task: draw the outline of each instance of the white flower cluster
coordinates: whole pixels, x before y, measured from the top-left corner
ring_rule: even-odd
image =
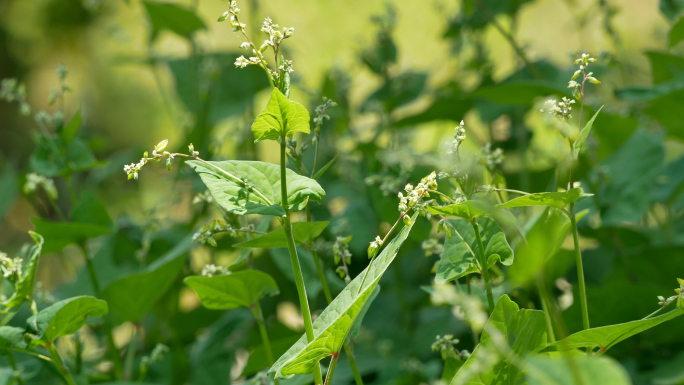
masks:
[[[447,154],[458,153],[458,150],[461,144],[466,138],[466,133],[464,125],[464,121],[462,120],[459,125],[455,129],[456,133],[454,135],[454,139],[451,146],[447,149]]]
[[[294,28],[284,27],[281,33],[278,29],[280,25],[273,23],[272,19],[267,17],[264,21],[261,30],[269,35],[269,39],[263,43],[270,45],[274,47],[278,46],[283,40],[292,36],[294,32]]]
[[[500,147],[492,151],[491,143],[487,143],[484,147],[481,148],[481,161],[490,172],[493,172],[497,167],[503,163],[504,157],[503,152]]]
[[[40,187],[44,190],[48,197],[52,200],[56,200],[58,197],[58,192],[54,184],[53,180],[41,175],[34,173],[29,173],[26,177],[26,182],[23,187],[24,194],[29,194],[34,192]]]
[[[234,0],[230,2],[230,6],[229,11],[224,12],[218,19],[219,22],[226,21],[229,17],[234,32],[244,30],[246,24],[239,22],[238,17],[240,10],[237,6],[237,1]]]
[[[152,156],[151,158],[146,150],[138,163],[132,163],[128,165],[124,165],[124,171],[127,173],[128,179],[138,179],[140,170],[149,162],[155,160],[160,161],[162,157],[167,157],[166,165],[168,170],[171,171],[173,160],[177,154],[164,151],[168,144],[168,140],[163,140],[156,145],[152,152]],[[193,157],[197,157],[199,154],[190,143],[189,148],[190,152]]]
[[[573,96],[580,98],[582,97],[584,83],[588,81],[593,84],[600,84],[601,82],[593,76],[593,72],[587,72],[588,67],[590,63],[596,62],[597,60],[586,53],[583,53],[580,58],[576,59],[573,64],[579,64],[579,68],[575,71],[568,84],[568,88],[573,88]],[[582,81],[577,83],[576,79],[582,74]]]
[[[234,63],[236,67],[241,68],[245,68],[249,65],[257,65],[260,63],[260,59],[258,57],[254,57],[246,58],[242,55],[236,59],[235,63]]]
[[[549,113],[562,120],[572,118],[571,112],[573,107],[571,105],[575,103],[575,100],[568,99],[567,97],[563,97],[560,102],[549,98],[545,103],[545,109],[541,109],[540,112],[545,112],[547,109]]]
[[[228,275],[232,273],[225,267],[223,266],[217,266],[213,264],[207,264],[202,268],[201,275],[204,276],[210,277],[220,275]]]
[[[0,270],[4,278],[12,278],[16,280],[22,275],[22,258],[12,258],[8,257],[6,253],[0,252]]]
[[[415,187],[410,183],[405,186],[405,191],[408,195],[404,196],[400,191],[398,194],[399,201],[398,210],[403,213],[414,207],[421,201],[423,197],[429,197],[428,190],[436,190],[438,187],[436,173],[433,171],[432,173],[422,179],[419,184]]]

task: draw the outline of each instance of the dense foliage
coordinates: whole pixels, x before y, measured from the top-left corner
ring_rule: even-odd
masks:
[[[670,24],[664,49],[646,52],[652,85],[632,80],[635,70],[614,23],[619,10],[605,0],[591,6],[585,18],[598,17],[609,47],[594,55],[555,47],[573,57],[560,65],[532,57],[516,37],[515,26],[521,12],[535,1],[462,0],[450,16],[442,37],[459,63],[444,78],[404,66],[396,38],[398,13],[392,4],[373,17],[372,41],[359,51],[349,71],[331,65],[316,90],[298,70],[296,52],[315,48],[298,45],[295,28],[278,26],[281,16],[270,14],[269,5],[245,0],[219,3],[228,9],[211,24],[197,5],[145,0],[52,0],[32,6],[12,0],[0,4],[6,15],[24,7],[47,14],[45,26],[68,35],[82,32],[116,7],[137,8],[146,22],[144,52],[117,57],[114,63],[151,74],[151,88],[161,95],[161,111],[176,125],[151,145],[134,136],[129,149],[116,146],[117,134],[98,131],[98,102],[77,90],[66,62],[48,77],[53,87],[46,105],[33,96],[10,48],[14,42],[8,22],[0,20],[0,54],[9,64],[0,63],[2,112],[0,171],[0,216],[4,220],[0,264],[0,384],[357,384],[681,384],[684,377],[684,203],[684,129],[679,118],[684,89],[684,5],[674,0],[654,4]],[[514,68],[501,76],[485,36],[496,32],[515,56]],[[208,52],[207,31],[214,28],[239,51]],[[169,36],[189,48],[187,57],[168,57],[156,52]],[[34,138],[28,155],[18,149],[24,137]],[[360,85],[354,71],[366,74]]]

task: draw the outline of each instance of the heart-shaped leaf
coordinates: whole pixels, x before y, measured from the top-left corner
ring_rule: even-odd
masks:
[[[272,296],[279,294],[279,289],[274,279],[269,275],[260,271],[254,270],[245,270],[226,275],[219,275],[210,277],[204,276],[192,276],[185,278],[184,282],[196,292],[204,306],[209,309],[218,310],[222,310],[243,307],[250,308],[254,302],[267,295]]]
[[[226,210],[239,215],[248,214],[257,214],[281,216],[286,214],[281,206],[281,192],[280,165],[256,161],[233,161],[211,162],[188,161],[187,163],[198,173],[216,201]],[[287,168],[287,186],[288,202],[291,211],[298,211],[304,208],[308,199],[320,202],[325,195],[325,191],[315,180],[302,176]]]
[[[35,243],[28,252],[29,259],[21,278],[16,284],[14,293],[7,299],[1,302],[0,304],[8,309],[16,309],[25,301],[30,301],[33,295],[34,283],[38,264],[38,260],[40,256],[42,247],[44,240],[42,236],[34,232],[29,231],[35,242]]]
[[[128,321],[138,322],[153,307],[174,281],[183,265],[188,251],[192,244],[192,238],[188,237],[179,242],[175,247],[149,265],[144,272],[129,275],[112,281],[102,290],[100,298],[106,300],[109,305],[111,317],[115,325]]]
[[[593,349],[597,347],[603,350],[607,350],[623,340],[684,314],[684,308],[678,308],[665,314],[656,317],[619,324],[599,327],[581,331],[573,334],[561,340],[549,345],[544,351],[561,351],[587,347]]]
[[[372,295],[374,289],[385,271],[396,256],[400,247],[406,239],[417,218],[418,214],[414,214],[411,225],[403,227],[401,231],[386,246],[372,264],[363,271],[330,303],[313,324],[314,340],[309,343],[305,334],[284,354],[277,361],[268,372],[275,373],[275,378],[297,374],[306,374],[311,373],[315,365],[322,359],[333,354],[338,354],[344,343],[350,330],[366,303]]]
[[[283,136],[291,136],[296,132],[310,133],[309,123],[310,117],[308,111],[301,105],[288,99],[280,90],[274,87],[269,102],[265,110],[260,113],[253,124],[252,129],[257,141],[268,140],[266,139],[275,140]]]
[[[60,337],[72,334],[79,330],[85,324],[87,317],[102,317],[108,313],[108,307],[106,302],[90,296],[81,296],[60,301],[42,310],[37,314],[27,319],[27,332],[30,339],[29,346],[32,348],[37,346],[50,344]]]
[[[468,220],[458,218],[447,221],[454,229],[452,238],[446,238],[443,255],[438,265],[435,282],[442,283],[451,281],[472,273],[480,271],[480,267],[477,262],[481,255],[474,228]],[[498,260],[505,265],[512,265],[514,257],[513,252],[507,241],[504,233],[495,221],[489,218],[476,218],[480,233],[488,266],[490,269]]]
[[[546,322],[543,312],[536,310],[520,309],[507,295],[503,295],[498,301],[484,329],[480,343],[453,378],[450,384],[506,384],[511,385],[523,383],[524,374],[520,370],[516,364],[522,359],[531,354],[538,352],[546,346]]]
[[[273,248],[288,247],[288,243],[284,228],[280,227],[272,232],[250,240],[233,245],[238,248]],[[296,222],[292,224],[292,230],[294,239],[297,244],[305,243],[311,239],[319,236],[326,227],[328,226],[329,222]]]
[[[603,106],[596,111],[596,112],[592,117],[585,125],[581,130],[578,138],[573,144],[573,155],[575,159],[578,159],[581,150],[592,128],[594,122],[599,113],[603,107]]]
[[[580,188],[574,188],[564,192],[547,192],[537,193],[521,196],[496,206],[509,208],[513,207],[534,206],[549,206],[561,208],[571,203],[577,202],[588,197],[593,196],[593,194],[583,194]]]

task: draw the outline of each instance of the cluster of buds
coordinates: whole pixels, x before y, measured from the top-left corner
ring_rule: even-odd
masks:
[[[290,151],[290,155],[298,161],[302,159],[304,153],[308,148],[308,143],[303,143],[298,148],[298,143],[297,139],[286,137],[286,148]]]
[[[491,172],[497,169],[503,162],[504,158],[503,152],[500,147],[493,150],[492,149],[491,143],[487,143],[486,145],[481,148],[481,152],[480,159],[483,165]]]
[[[246,57],[242,56],[241,56],[236,59],[235,63],[234,63],[236,67],[241,68],[245,68],[249,65],[257,65],[261,63],[261,59],[257,57],[244,58]]]
[[[423,241],[421,245],[422,250],[425,252],[425,256],[428,257],[435,255],[441,257],[444,251],[444,245],[436,239],[430,237],[430,239]]]
[[[147,372],[152,364],[163,359],[164,355],[170,351],[169,347],[163,344],[156,344],[149,356],[143,356],[140,362],[139,371],[141,376],[144,378],[144,376]]]
[[[451,145],[447,150],[447,154],[458,153],[459,148],[460,146],[466,138],[466,133],[464,125],[464,121],[462,120],[459,125],[455,129],[456,133],[454,135],[454,139]]]
[[[237,1],[234,0],[230,2],[230,6],[229,10],[223,13],[218,19],[219,23],[229,19],[234,32],[242,31],[247,26],[243,23],[240,23],[238,17],[240,10],[237,6]]]
[[[352,236],[350,235],[346,237],[338,237],[332,247],[333,252],[333,256],[335,265],[341,265],[336,268],[336,273],[348,284],[351,280],[349,274],[348,267],[351,263],[352,254],[351,253],[348,246],[349,242],[352,240]]]
[[[209,277],[221,275],[228,275],[232,273],[225,267],[223,266],[217,266],[213,264],[207,264],[202,268],[201,275]]]
[[[134,179],[138,179],[140,170],[148,163],[155,160],[159,162],[162,158],[167,157],[166,166],[168,171],[171,171],[174,159],[176,155],[187,156],[182,154],[172,153],[164,150],[168,144],[168,140],[163,140],[156,145],[152,152],[151,158],[146,150],[138,163],[132,163],[128,165],[124,165],[124,170],[127,175],[129,180]],[[189,148],[190,156],[194,158],[198,158],[199,152],[195,151],[194,146],[190,143]]]
[[[469,354],[467,351],[459,352],[455,349],[455,345],[459,344],[461,340],[455,339],[453,335],[448,334],[443,336],[437,335],[435,342],[431,346],[431,350],[434,352],[440,352],[443,360],[445,360],[450,357],[455,357],[461,359],[466,359]]]
[[[676,300],[676,308],[684,308],[684,279],[678,278],[677,280],[680,286],[680,287],[674,290],[676,295],[666,298],[662,296],[657,297],[658,301],[658,305],[665,307],[669,305]]]
[[[6,253],[0,252],[0,270],[4,278],[8,278],[12,281],[17,281],[21,278],[22,272],[22,259],[17,257],[18,258],[12,258],[8,257]]]
[[[433,171],[431,174],[421,179],[420,183],[415,187],[410,183],[405,186],[406,197],[402,192],[397,193],[400,201],[398,205],[398,211],[403,213],[413,208],[420,203],[421,203],[424,197],[429,197],[428,190],[437,190],[438,186],[436,173]]]
[[[277,49],[284,39],[291,38],[294,32],[294,28],[284,27],[282,31],[278,30],[279,26],[278,24],[273,23],[272,19],[266,17],[262,26],[261,31],[269,35],[269,39],[264,41],[264,45],[270,46],[275,49]]]
[[[378,236],[376,236],[375,240],[371,242],[368,248],[368,257],[369,259],[374,257],[382,246],[384,241]]]
[[[540,112],[544,113],[547,109],[549,113],[561,120],[566,120],[572,117],[571,113],[572,109],[571,105],[575,103],[575,100],[569,99],[566,97],[562,97],[561,101],[557,101],[553,99],[550,99],[545,102],[545,108],[541,109]]]
[[[312,144],[316,145],[319,139],[321,128],[324,121],[330,119],[330,116],[325,113],[328,108],[337,106],[337,103],[327,97],[323,97],[323,101],[324,103],[316,107],[315,110],[316,115],[313,119],[313,123],[316,125],[314,130],[315,134],[312,139]]]
[[[447,222],[446,218],[442,218],[438,223],[437,228],[437,232],[439,233],[443,231],[444,231],[445,234],[447,238],[451,239],[452,235],[452,228],[451,224]]]
[[[593,84],[600,84],[601,82],[593,76],[593,72],[587,72],[588,67],[590,63],[596,62],[596,59],[592,57],[587,53],[583,53],[580,58],[576,59],[573,64],[579,64],[579,68],[575,71],[568,84],[568,88],[573,88],[573,96],[580,100],[583,96],[583,91],[585,82],[588,81]],[[581,82],[577,82],[576,80],[582,74],[582,78]]]
[[[27,116],[31,113],[31,108],[26,99],[26,89],[25,85],[18,82],[16,78],[9,78],[1,80],[0,84],[0,99],[11,103],[15,101],[19,102],[19,111],[22,116]]]
[[[212,236],[217,233],[227,233],[230,237],[235,238],[239,237],[242,233],[255,232],[254,225],[251,224],[245,227],[238,229],[236,229],[222,220],[213,220],[208,224],[203,225],[198,232],[193,235],[193,241],[198,241],[204,244],[208,244],[216,248],[217,242]]]
[[[34,173],[29,173],[26,177],[26,182],[23,187],[24,194],[30,194],[34,192],[39,188],[42,188],[45,192],[49,199],[55,201],[58,197],[58,192],[56,188],[53,180],[41,175]]]

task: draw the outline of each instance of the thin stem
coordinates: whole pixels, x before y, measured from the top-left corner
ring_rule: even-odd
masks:
[[[254,316],[257,323],[262,341],[269,365],[272,366],[275,362],[269,336],[266,329],[262,309],[259,301],[257,300],[251,310],[252,310]]]
[[[68,385],[76,385],[76,382],[71,374],[69,370],[65,365],[63,361],[56,348],[54,343],[49,343],[46,347],[54,364],[59,372],[62,376],[65,381]]]
[[[108,320],[105,317],[103,325],[105,332],[109,354],[114,364],[114,374],[116,379],[121,379],[123,376],[123,365],[121,357],[114,341],[112,328]],[[100,297],[100,285],[92,260],[89,256],[85,241],[79,244],[82,251],[91,283],[96,297]]]
[[[476,219],[471,219],[470,222],[474,230],[476,237],[480,253],[480,263],[482,270],[486,291],[490,315],[493,311],[495,306],[493,297],[491,284],[488,270],[488,266],[485,253],[485,249],[481,238],[479,229],[478,225],[475,220]]]
[[[48,362],[52,362],[51,358],[41,354],[34,352],[30,350],[18,348],[11,347],[7,347],[6,350],[19,352],[27,354],[46,361]]]
[[[325,385],[330,385],[331,383],[335,368],[336,368],[337,361],[339,357],[339,354],[336,354],[332,356],[331,362],[329,367],[328,370],[325,381]]]
[[[575,251],[575,258],[577,269],[580,301],[582,316],[583,330],[588,330],[590,327],[585,281],[582,258],[579,243],[578,233],[575,214],[574,216],[574,203],[570,205],[570,215]]]
[[[305,326],[307,341],[311,343],[314,339],[313,325],[301,268],[293,236],[289,210],[287,190],[286,165],[286,136],[281,136],[281,161],[280,165],[281,177],[281,185],[282,205],[285,212],[284,222],[283,226],[285,231],[288,244],[289,253],[294,273],[296,285]],[[322,384],[322,375],[319,365],[314,365],[314,379],[316,384]]]
[[[659,313],[667,307],[667,305],[666,305],[659,308],[650,314],[641,319],[644,320],[651,318]]]
[[[357,366],[354,352],[353,347],[350,343],[345,343],[344,346],[345,352],[351,368],[355,381],[355,385],[364,385],[363,381]]]
[[[551,315],[551,307],[549,304],[552,299],[549,294],[547,290],[545,281],[542,279],[542,275],[540,273],[537,277],[536,284],[541,298],[541,302],[545,317],[546,321],[547,329],[547,335],[548,343],[552,343],[556,341],[556,338],[553,326]]]
[[[131,334],[126,355],[124,379],[128,381],[132,380],[132,371],[136,352],[137,348],[138,333],[139,325],[134,324]]]

